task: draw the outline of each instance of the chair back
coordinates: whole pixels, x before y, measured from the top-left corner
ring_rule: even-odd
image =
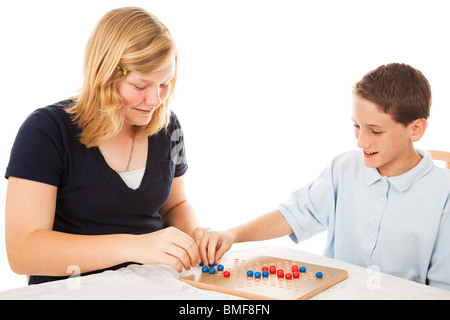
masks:
[[[444,161],[446,169],[450,169],[450,152],[440,151],[432,150],[428,150],[429,154],[430,153],[433,160],[437,160]]]

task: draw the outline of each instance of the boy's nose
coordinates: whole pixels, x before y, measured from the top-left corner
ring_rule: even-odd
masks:
[[[366,136],[361,133],[357,137],[357,144],[358,148],[365,149],[370,147],[370,143],[366,138]]]

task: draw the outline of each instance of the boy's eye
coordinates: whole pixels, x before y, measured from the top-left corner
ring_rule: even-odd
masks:
[[[360,128],[359,125],[355,124],[354,123],[354,127],[358,129]]]
[[[376,135],[383,133],[382,132],[371,130],[373,134],[377,134]]]
[[[169,86],[171,84],[169,83],[165,84],[161,84],[160,86],[161,88],[165,88]]]

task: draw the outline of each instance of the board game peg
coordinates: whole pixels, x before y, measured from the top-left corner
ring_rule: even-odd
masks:
[[[209,263],[209,267],[214,267],[215,266],[215,262],[214,262],[210,264]]]
[[[200,266],[204,266],[204,264],[202,260],[201,261],[199,265]]]
[[[214,268],[210,268],[209,271],[210,274],[215,274],[216,270]]]
[[[253,277],[253,271],[252,270],[248,270],[247,272],[247,276],[249,277]]]
[[[280,270],[277,271],[277,274],[279,278],[283,278],[284,276],[284,271],[280,269]]]
[[[224,270],[224,266],[221,264],[220,263],[217,267],[218,272],[219,271],[223,271]]]
[[[292,279],[292,274],[290,273],[286,273],[285,276],[285,278],[289,280],[290,279]]]
[[[263,273],[265,271],[269,271],[269,268],[267,266],[263,266],[262,269]]]
[[[301,268],[300,266],[300,272],[304,273],[305,271],[306,273],[306,269],[303,265]]]
[[[264,277],[268,277],[269,276],[269,272],[266,270],[262,272],[262,276]]]
[[[322,278],[323,275],[322,272],[321,273],[320,271],[316,273],[316,277],[318,278]]]
[[[295,278],[299,278],[300,276],[299,272],[293,272],[293,277]]]
[[[276,272],[276,267],[275,266],[271,266],[269,269],[269,271],[271,274],[275,274]]]
[[[207,266],[203,266],[202,268],[202,272],[205,273],[207,273],[209,269]]]
[[[255,278],[261,278],[261,272],[255,272],[254,275]]]
[[[223,277],[230,277],[230,272],[228,271],[224,271],[223,275],[225,276]]]

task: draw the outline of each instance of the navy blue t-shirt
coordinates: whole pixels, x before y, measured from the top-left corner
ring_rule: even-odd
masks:
[[[140,187],[135,190],[129,188],[116,171],[107,164],[98,147],[88,148],[79,141],[80,129],[65,110],[73,101],[67,100],[37,110],[29,115],[19,130],[11,152],[10,161],[6,171],[5,178],[11,176],[50,184],[58,187],[56,209],[53,230],[71,234],[90,235],[119,234],[142,234],[164,229],[164,222],[158,211],[169,197],[173,178],[183,175],[188,168],[185,156],[183,135],[176,115],[172,112],[169,128],[148,138],[148,151],[146,168]],[[29,284],[34,284],[64,278],[57,277],[31,276]],[[119,265],[107,269],[117,269]]]

